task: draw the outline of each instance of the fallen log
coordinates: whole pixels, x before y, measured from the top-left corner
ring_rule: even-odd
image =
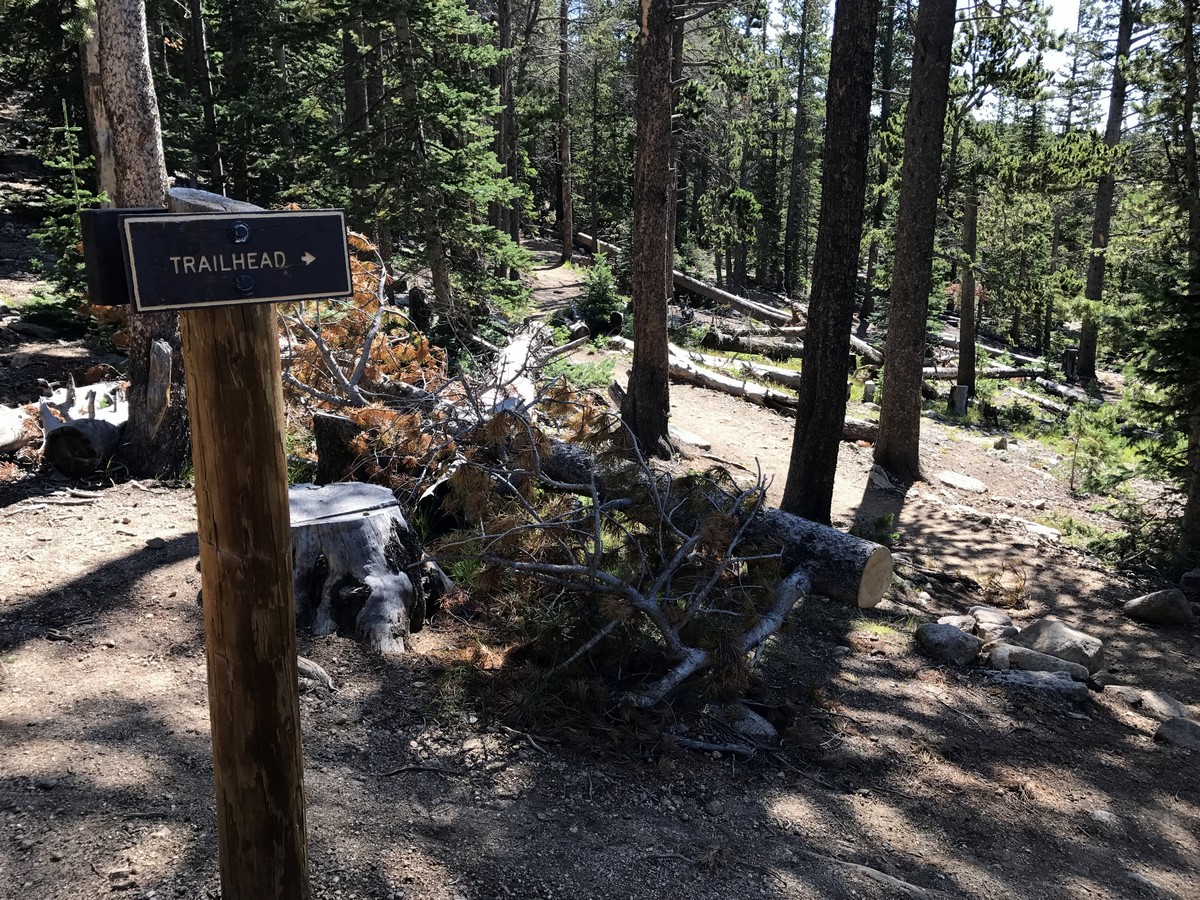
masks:
[[[735,368],[745,375],[795,389],[799,388],[801,373],[795,370],[777,367],[742,359],[709,355],[687,350],[672,344],[668,348],[671,354],[685,357],[705,366]]]
[[[36,441],[41,435],[36,419],[25,408],[0,406],[0,453],[14,453]]]
[[[884,364],[884,355],[882,351],[876,348],[854,335],[850,335],[849,338],[850,347],[857,353],[863,356],[871,362],[880,365]]]
[[[801,358],[803,354],[803,344],[789,341],[779,342],[767,337],[743,334],[730,334],[710,328],[701,340],[701,345],[707,349],[756,354],[775,359],[788,359]]]
[[[1038,377],[1039,370],[1028,368],[1000,366],[990,366],[976,371],[977,378],[1008,379],[1033,379]],[[922,372],[923,378],[931,380],[950,380],[957,379],[958,375],[957,367],[923,367]]]
[[[797,323],[799,315],[796,311],[787,311],[732,294],[674,270],[673,281],[675,287],[697,295],[716,303],[723,304],[739,310],[753,318],[779,325],[793,325]],[[575,236],[576,242],[588,249],[614,256],[622,252],[619,247],[581,232],[577,232]]]
[[[1068,416],[1070,413],[1070,408],[1042,396],[1014,388],[1009,388],[1009,392],[1019,397],[1030,401],[1043,408],[1062,416]]]
[[[793,396],[775,391],[756,383],[708,369],[696,364],[679,348],[670,345],[675,352],[671,352],[668,359],[669,375],[677,380],[734,396],[787,415],[795,416],[798,401]],[[848,418],[844,420],[842,436],[844,440],[876,442],[878,435],[878,424],[864,420]],[[633,342],[626,339],[613,339],[623,349],[632,350]]]
[[[1095,407],[1102,406],[1102,401],[1092,397],[1080,390],[1050,380],[1043,377],[1039,377],[1034,380],[1037,385],[1047,392],[1063,398],[1073,403],[1086,403]]]
[[[57,394],[38,403],[43,436],[42,458],[63,474],[77,479],[91,475],[115,454],[120,445],[128,415],[128,405],[121,400],[120,391],[111,384],[90,386],[84,393],[84,404],[75,406],[76,392],[73,384],[59,403]],[[56,411],[65,418],[57,418]]]
[[[797,571],[808,573],[814,593],[862,608],[874,607],[890,587],[893,566],[890,552],[885,547],[827,526],[772,508],[758,510],[746,527],[745,541],[768,551],[778,549],[782,559],[781,577]],[[589,485],[598,474],[596,461],[588,451],[573,444],[554,442],[551,453],[542,460],[542,472],[559,483]],[[694,517],[701,514],[692,504],[678,504],[671,517]],[[711,501],[714,509],[728,509],[732,498],[726,494],[714,491]],[[676,523],[686,531],[696,523],[679,519]]]
[[[1005,348],[986,345],[976,341],[976,347],[985,351],[988,355],[995,356],[1007,355],[1017,362],[1041,369],[1044,365],[1044,360],[1013,352]],[[952,338],[941,337],[937,340],[940,345],[951,349],[958,350],[961,342]]]

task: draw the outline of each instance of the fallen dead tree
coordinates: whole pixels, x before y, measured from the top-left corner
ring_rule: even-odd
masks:
[[[770,337],[743,333],[731,334],[710,328],[701,340],[701,345],[707,349],[732,352],[757,354],[772,359],[793,359],[802,357],[804,348],[802,343],[791,341],[777,341]]]
[[[781,627],[789,611],[816,583],[823,594],[866,607],[876,604],[890,582],[891,556],[885,548],[763,506],[764,482],[741,487],[719,470],[673,477],[650,466],[621,422],[597,397],[577,392],[562,381],[538,378],[538,371],[556,352],[531,327],[517,330],[505,347],[491,348],[492,361],[455,380],[455,388],[430,380],[425,390],[458,410],[398,403],[396,409],[327,404],[322,415],[348,420],[355,428],[346,430],[355,474],[385,484],[403,498],[425,497],[432,520],[454,530],[429,547],[438,559],[476,561],[475,591],[493,589],[536,610],[536,636],[522,644],[514,678],[534,667],[544,679],[571,670],[573,680],[601,677],[611,695],[636,708],[662,703],[688,681],[728,692],[743,690],[764,642]],[[374,633],[396,640],[404,599],[389,601]],[[343,535],[334,542],[351,567],[367,571],[362,559]],[[641,674],[631,676],[619,661],[636,652]],[[360,390],[366,398],[375,391],[371,366]],[[329,357],[346,366],[331,343]],[[315,610],[311,620],[329,627]]]
[[[35,442],[40,438],[41,434],[36,417],[23,407],[14,407],[0,406],[0,453],[14,453]]]
[[[1040,370],[1028,368],[1000,366],[992,366],[977,370],[976,374],[978,378],[1005,379],[1034,379],[1038,377]],[[958,378],[958,372],[957,367],[942,366],[943,367],[926,367],[922,369],[922,377],[928,380],[954,380]]]
[[[1030,401],[1043,408],[1056,414],[1064,417],[1070,415],[1070,408],[1040,395],[1013,388],[1008,389],[1013,394],[1023,399]]]
[[[1026,355],[1019,354],[1002,347],[987,345],[976,341],[976,349],[981,349],[991,356],[1008,356],[1015,361],[1031,367],[1038,368],[1040,372],[1045,364],[1044,360]],[[955,350],[960,349],[960,342],[952,338],[938,338],[938,345]]]
[[[726,305],[758,320],[778,325],[795,325],[801,317],[798,310],[787,311],[732,294],[687,275],[677,270],[673,270],[673,282],[676,287],[716,303]],[[575,237],[577,243],[595,252],[601,252],[615,257],[621,253],[621,249],[615,245],[595,238],[579,231]]]
[[[42,458],[65,476],[80,478],[93,474],[114,455],[120,446],[128,416],[128,407],[123,397],[121,384],[107,382],[78,389],[72,384],[40,402],[38,406],[43,439]],[[83,398],[77,397],[80,389]]]
[[[738,378],[699,365],[690,358],[687,352],[671,344],[668,362],[669,374],[677,380],[727,394],[793,417],[797,407],[796,398],[748,380]],[[844,421],[842,436],[844,440],[874,442],[878,436],[878,425],[865,420],[848,418]],[[620,339],[614,344],[632,352],[633,342],[626,339]]]
[[[1071,403],[1084,403],[1098,407],[1102,405],[1102,401],[1087,394],[1083,391],[1050,380],[1043,377],[1037,377],[1034,382],[1043,390],[1067,400]]]

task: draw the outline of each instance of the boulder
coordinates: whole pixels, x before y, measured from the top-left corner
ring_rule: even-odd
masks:
[[[1074,680],[1067,673],[1063,672],[1011,671],[989,671],[985,673],[995,682],[1010,688],[1043,693],[1050,693],[1069,699],[1083,701],[1088,699],[1089,691],[1085,684]]]
[[[1026,648],[1007,643],[1001,643],[991,649],[989,660],[991,668],[1003,671],[1014,670],[1044,672],[1060,672],[1068,674],[1074,681],[1086,681],[1090,674],[1084,666]]]
[[[1174,587],[1144,595],[1126,602],[1123,606],[1123,613],[1138,621],[1152,624],[1171,625],[1184,625],[1192,623],[1193,615],[1190,604],[1182,590]]]
[[[991,625],[1010,626],[1013,624],[1010,615],[1002,610],[994,607],[984,606],[974,606],[969,609],[968,614],[975,619],[978,624],[986,623]]]
[[[976,621],[972,616],[952,615],[938,618],[938,624],[943,624],[950,625],[963,631],[969,633],[974,633],[976,626]]]
[[[982,641],[977,637],[967,633],[952,625],[939,623],[924,623],[917,628],[915,638],[918,645],[927,655],[959,666],[968,665],[976,659],[982,646]]]
[[[1084,666],[1090,674],[1104,669],[1103,641],[1053,619],[1041,619],[1031,624],[1009,639],[1011,643]]]
[[[946,470],[938,473],[936,477],[941,483],[959,490],[974,493],[985,493],[988,489],[983,482],[973,477]]]
[[[1156,731],[1154,737],[1155,741],[1169,744],[1200,752],[1200,724],[1188,719],[1177,717],[1163,722]]]
[[[1187,706],[1169,694],[1122,685],[1114,685],[1105,689],[1123,702],[1145,715],[1161,722],[1174,718],[1192,718],[1191,712]]]
[[[1006,640],[1014,636],[1019,633],[1019,629],[1010,625],[1001,625],[985,623],[978,623],[974,630],[976,635],[987,643]]]
[[[1200,598],[1200,568],[1196,568],[1184,574],[1180,579],[1180,587],[1184,593],[1194,598]]]

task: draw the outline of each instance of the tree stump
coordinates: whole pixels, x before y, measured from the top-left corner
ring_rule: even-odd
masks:
[[[289,489],[297,624],[320,636],[336,632],[354,636],[368,648],[387,655],[404,653],[411,633],[421,629],[425,615],[427,593],[423,577],[425,565],[420,541],[407,523],[392,492],[387,487],[352,482],[322,486],[298,485]]]

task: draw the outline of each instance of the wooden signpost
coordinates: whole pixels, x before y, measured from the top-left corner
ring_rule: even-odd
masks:
[[[204,192],[173,189],[167,214],[118,216],[135,310],[183,309],[180,316],[195,474],[222,893],[223,900],[307,900],[309,895],[288,494],[281,376],[276,317],[269,301],[347,294],[352,290],[342,213],[267,213],[257,207]]]

